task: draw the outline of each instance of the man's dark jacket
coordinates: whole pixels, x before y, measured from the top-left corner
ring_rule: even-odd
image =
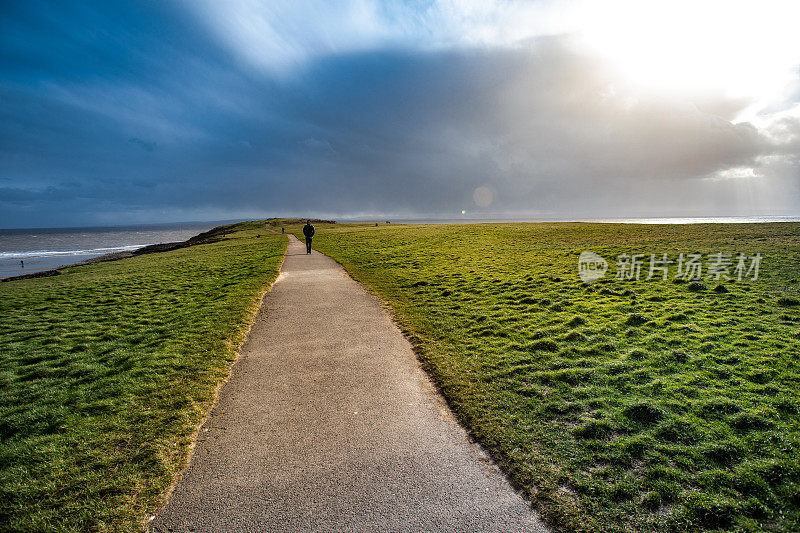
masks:
[[[311,238],[314,236],[315,230],[314,226],[309,224],[306,224],[303,228],[303,233],[306,238]]]

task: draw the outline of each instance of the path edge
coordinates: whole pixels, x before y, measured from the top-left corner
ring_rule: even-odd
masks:
[[[377,301],[382,309],[408,342],[414,354],[417,363],[457,423],[465,432],[470,442],[479,447],[490,458],[491,462],[498,470],[511,487],[527,502],[544,526],[552,532],[558,531],[552,518],[543,514],[540,505],[535,496],[536,487],[529,488],[519,483],[511,477],[508,471],[507,464],[495,450],[485,445],[475,434],[463,418],[459,410],[455,407],[450,399],[443,391],[441,386],[434,373],[430,371],[430,364],[427,363],[416,339],[417,334],[402,324],[397,311],[385,298],[368,285],[357,280],[346,266],[331,256],[315,249],[316,252],[328,257],[342,267],[347,276],[361,287]]]
[[[285,237],[286,247],[277,269],[278,273],[273,280],[264,286],[251,305],[252,313],[247,319],[247,325],[239,343],[233,347],[235,352],[234,357],[228,367],[227,372],[219,382],[212,393],[212,397],[204,414],[195,427],[189,438],[190,442],[186,451],[185,462],[172,476],[172,480],[167,488],[162,492],[158,506],[150,512],[145,513],[140,522],[145,532],[150,532],[150,524],[160,512],[162,512],[168,503],[172,494],[191,463],[200,432],[208,420],[219,399],[219,395],[224,385],[229,382],[235,367],[242,357],[242,348],[248,340],[251,330],[263,308],[264,300],[278,279],[287,255],[289,240],[287,234],[279,234]]]

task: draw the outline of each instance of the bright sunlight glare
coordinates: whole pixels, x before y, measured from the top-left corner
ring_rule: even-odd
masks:
[[[797,75],[797,65],[800,60],[800,33],[797,29],[797,22],[800,18],[800,2],[767,0],[760,1],[690,0],[672,0],[665,2],[626,0],[612,0],[608,2],[588,2],[573,13],[582,20],[578,23],[580,34],[587,47],[607,61],[627,82],[648,89],[681,93],[703,91],[719,92],[729,97],[763,101],[779,95]]]

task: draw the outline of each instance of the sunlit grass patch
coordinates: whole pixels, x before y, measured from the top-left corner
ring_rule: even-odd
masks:
[[[219,242],[112,262],[66,269],[61,276],[0,283],[0,529],[46,531],[139,530],[145,511],[152,511],[185,458],[191,434],[206,411],[218,382],[225,376],[255,310],[259,295],[276,276],[285,248],[285,238],[265,232],[263,223],[245,223],[230,227],[226,239]]]
[[[526,487],[547,519],[565,531],[678,531],[711,530],[794,531],[800,529],[800,300],[797,271],[800,260],[800,223],[719,225],[499,224],[447,226],[359,225],[318,225],[315,246],[342,263],[351,274],[390,303],[425,364],[463,420],[522,486]],[[611,275],[588,286],[578,279],[577,260],[581,250],[593,251],[612,261],[620,253],[762,253],[762,269],[758,280],[682,282],[658,279],[634,281],[617,280]]]

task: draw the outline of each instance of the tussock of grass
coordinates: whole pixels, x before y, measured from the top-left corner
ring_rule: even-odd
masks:
[[[190,437],[208,407],[217,384],[225,376],[256,308],[258,295],[275,278],[285,250],[286,238],[266,233],[261,222],[229,226],[223,241],[117,261],[67,269],[59,276],[0,283],[0,529],[34,531],[95,531],[140,530],[144,512],[153,510],[186,456]]]
[[[800,531],[800,353],[797,266],[800,261],[800,224],[789,224],[656,226],[593,224],[510,224],[447,226],[355,225],[317,226],[316,247],[340,261],[352,275],[390,302],[426,365],[464,421],[521,485],[527,487],[546,518],[564,531],[696,531],[701,530]],[[592,250],[612,261],[618,253],[667,253],[674,257],[681,252],[763,254],[762,270],[758,281],[725,282],[726,291],[709,289],[720,282],[621,281],[608,277],[588,286],[577,278],[577,258],[582,250]]]
[[[687,289],[694,292],[704,291],[707,290],[707,286],[703,283],[695,281],[691,282],[687,285]]]

